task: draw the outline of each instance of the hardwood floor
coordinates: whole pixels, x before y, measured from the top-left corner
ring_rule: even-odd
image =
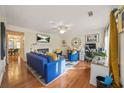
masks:
[[[18,61],[16,62],[11,62],[9,63],[11,64],[7,65],[5,74],[3,80],[1,87],[4,88],[38,88],[42,87],[47,88],[91,88],[95,87],[89,84],[90,74],[90,64],[85,62],[79,62],[74,68],[69,70],[66,72],[61,76],[53,82],[47,86],[42,85],[31,73],[28,69],[27,70],[26,64],[23,60],[18,58]]]
[[[15,62],[19,61],[19,59],[17,59],[21,57],[18,55],[11,55],[13,56],[8,56],[8,62]]]

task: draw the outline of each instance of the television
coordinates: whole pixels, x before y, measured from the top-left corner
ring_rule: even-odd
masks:
[[[5,33],[5,26],[4,22],[0,22],[0,41],[1,39],[0,44],[0,48],[1,54],[0,52],[1,58],[1,60],[3,60],[5,56],[5,43],[6,45],[5,40],[6,38],[4,37],[6,36]]]
[[[49,43],[50,41],[50,36],[48,35],[42,34],[38,34],[36,35],[37,39],[37,42],[42,43]]]
[[[90,49],[96,49],[96,44],[94,43],[89,43],[91,44],[86,44],[85,47],[85,49],[89,48]]]

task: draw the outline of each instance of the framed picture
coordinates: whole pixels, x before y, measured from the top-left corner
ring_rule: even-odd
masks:
[[[100,41],[99,40],[99,34],[89,34],[87,35],[86,36],[86,42],[91,43]]]
[[[37,42],[42,43],[49,43],[50,41],[50,36],[49,35],[41,34],[37,33],[39,34],[36,34]]]

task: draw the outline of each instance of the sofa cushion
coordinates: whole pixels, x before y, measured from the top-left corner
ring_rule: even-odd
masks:
[[[51,56],[49,56],[47,55],[48,62],[52,62],[53,61]]]
[[[47,62],[52,62],[53,61],[51,56],[47,55],[39,54],[40,53],[30,52],[39,56],[41,56],[47,59]]]
[[[43,57],[47,59],[49,61],[47,62],[52,62],[53,61],[51,56],[47,55],[39,54],[38,55]]]
[[[55,53],[61,53],[63,51],[59,48],[55,50]]]
[[[53,53],[47,53],[47,55],[51,57],[53,61],[59,60],[58,59],[57,54]]]

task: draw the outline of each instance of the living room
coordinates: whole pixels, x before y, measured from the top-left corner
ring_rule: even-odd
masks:
[[[96,78],[98,76],[108,76],[112,84],[111,74],[110,76],[108,59],[109,54],[109,28],[110,30],[109,22],[110,18],[109,18],[111,10],[115,8],[122,7],[120,6],[79,6],[23,6],[16,6],[0,6],[1,22],[5,22],[6,33],[14,32],[15,33],[24,33],[23,41],[22,45],[18,43],[16,47],[11,47],[14,46],[14,41],[8,42],[4,60],[8,58],[9,50],[11,50],[10,53],[11,56],[15,55],[15,51],[13,54],[13,50],[17,49],[21,49],[21,47],[24,47],[22,51],[24,51],[22,55],[17,53],[17,57],[19,57],[15,62],[11,62],[7,61],[6,68],[8,68],[4,75],[0,75],[3,77],[1,86],[4,87],[65,87],[63,88],[70,87],[82,87],[86,88],[86,87],[90,88],[99,87]],[[123,84],[123,73],[122,75],[121,80]],[[110,83],[107,87],[113,87]],[[24,75],[22,79],[21,75]],[[84,77],[81,76],[84,75]]]

